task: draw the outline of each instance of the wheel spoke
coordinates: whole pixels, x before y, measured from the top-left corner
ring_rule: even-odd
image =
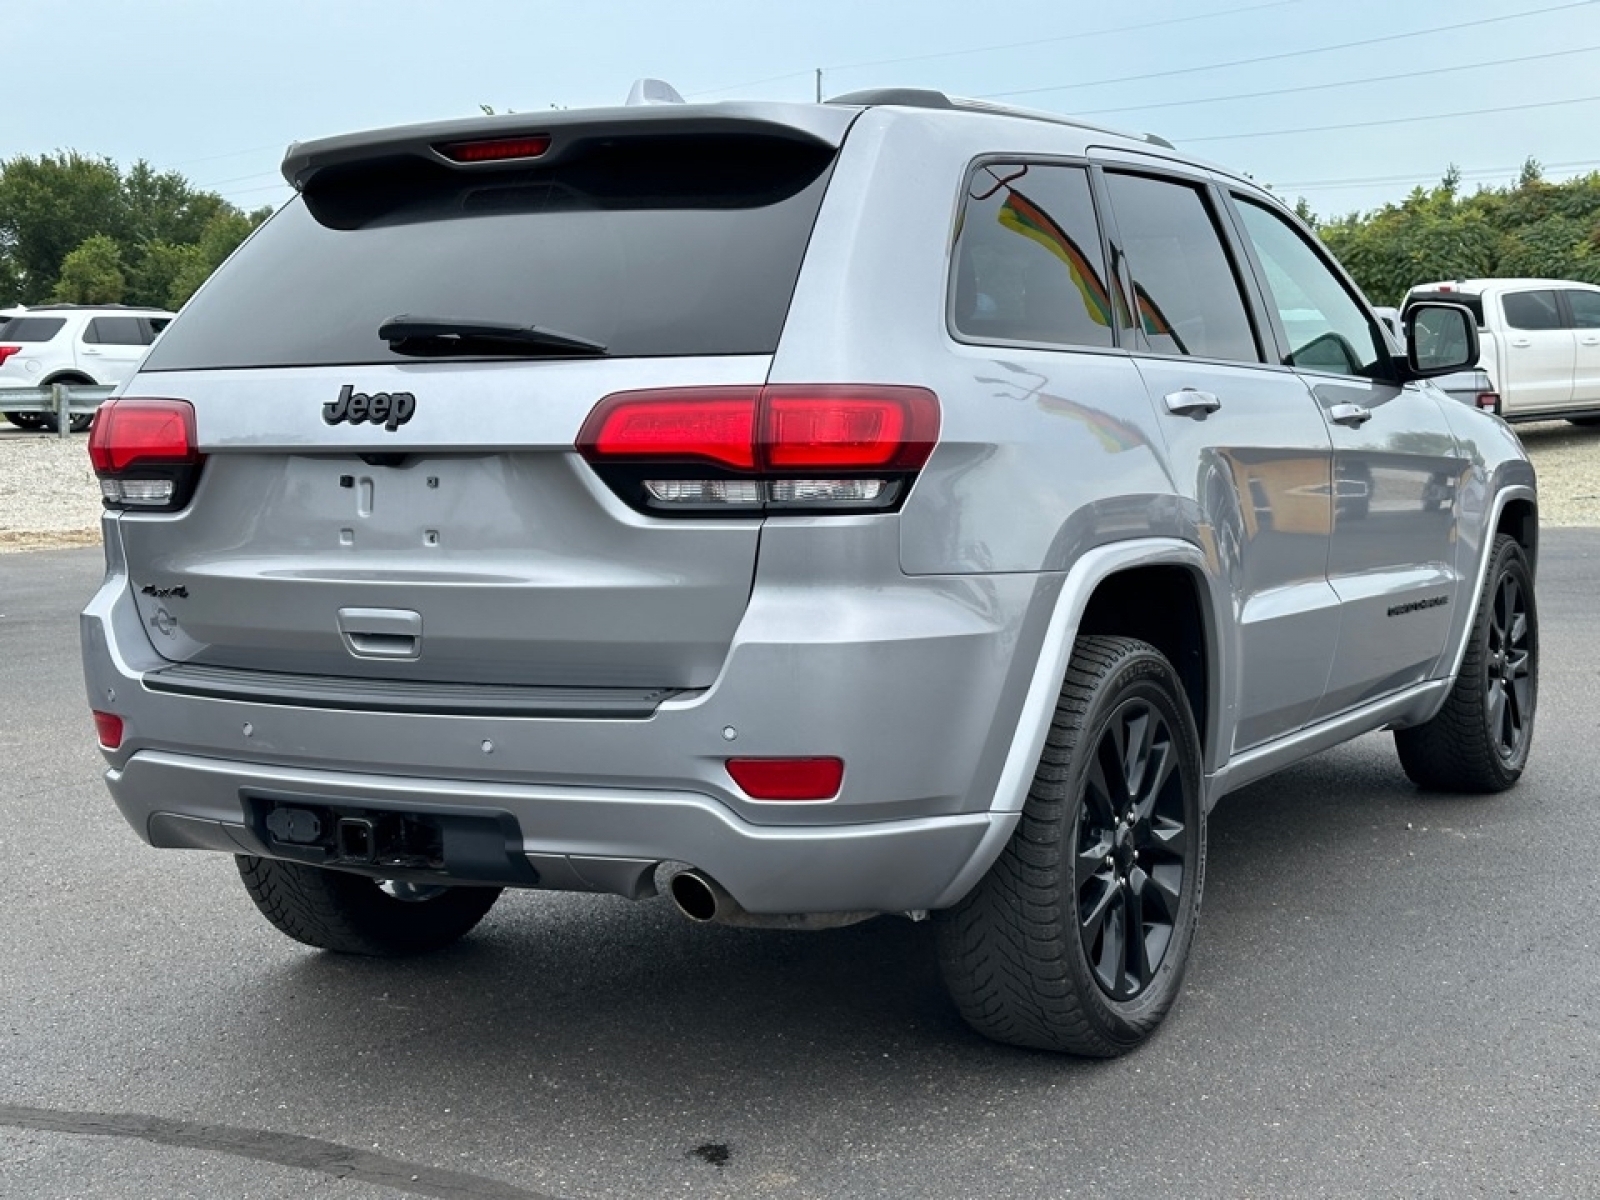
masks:
[[[1074,860],[1074,887],[1080,894],[1085,885],[1098,876],[1110,874],[1107,860],[1111,855],[1113,847],[1110,837],[1104,833],[1090,846],[1080,848]]]
[[[1151,755],[1151,747],[1155,732],[1155,724],[1152,713],[1146,708],[1129,717],[1126,722],[1125,739],[1122,748],[1122,762],[1125,796],[1129,800],[1135,800],[1142,796],[1144,779]]]
[[[1131,886],[1126,888],[1123,909],[1126,934],[1126,956],[1125,961],[1127,992],[1129,996],[1136,994],[1149,982],[1152,972],[1148,956],[1142,916],[1142,901]]]
[[[1508,635],[1509,646],[1523,646],[1526,640],[1528,629],[1528,620],[1526,612],[1520,611],[1514,615]],[[1526,657],[1525,649],[1522,657]]]
[[[1086,911],[1082,907],[1080,891],[1080,927],[1085,947],[1092,947],[1102,936],[1105,932],[1108,914],[1112,911],[1119,889],[1107,878],[1100,881],[1100,891]]]
[[[1159,908],[1162,919],[1169,924],[1175,922],[1181,897],[1182,865],[1169,863],[1155,865],[1145,879],[1141,893],[1148,903],[1152,903]]]
[[[1504,748],[1505,742],[1503,733],[1506,713],[1506,694],[1500,682],[1496,680],[1491,682],[1487,697],[1487,722],[1488,730],[1500,747]]]
[[[1153,742],[1151,750],[1151,767],[1146,770],[1145,786],[1134,806],[1134,818],[1140,822],[1149,821],[1177,765],[1177,756],[1169,736],[1163,736],[1159,741]],[[1167,735],[1164,723],[1159,730],[1160,734]]]
[[[1087,775],[1084,799],[1084,816],[1090,819],[1093,827],[1103,830],[1115,824],[1120,806],[1118,797],[1114,794],[1106,773],[1102,754],[1097,753],[1091,761]]]

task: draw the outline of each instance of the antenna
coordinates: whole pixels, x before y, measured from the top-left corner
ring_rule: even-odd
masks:
[[[684,98],[678,91],[665,81],[652,78],[641,78],[634,82],[626,101],[627,106],[640,106],[670,104],[685,104]]]

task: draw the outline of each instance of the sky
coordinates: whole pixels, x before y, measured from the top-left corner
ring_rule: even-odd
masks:
[[[281,205],[291,194],[277,171],[284,149],[294,141],[382,126],[508,110],[526,113],[620,103],[640,76],[667,80],[691,101],[814,99],[819,67],[824,98],[867,87],[914,86],[1067,114],[1115,127],[1159,133],[1186,151],[1247,174],[1326,218],[1379,208],[1459,167],[1467,190],[1512,182],[1529,156],[1554,180],[1600,170],[1600,0],[1141,0],[1137,3],[997,3],[992,0],[595,0],[561,3],[519,0],[11,0],[5,6],[6,67],[0,82],[0,160],[67,150],[174,171],[246,209]]]

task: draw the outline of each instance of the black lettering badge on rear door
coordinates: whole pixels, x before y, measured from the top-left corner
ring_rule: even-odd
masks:
[[[345,423],[356,425],[366,423],[381,425],[392,433],[412,418],[416,409],[416,400],[413,394],[405,392],[367,394],[354,392],[352,385],[343,385],[336,400],[322,406],[323,420],[330,425]]]

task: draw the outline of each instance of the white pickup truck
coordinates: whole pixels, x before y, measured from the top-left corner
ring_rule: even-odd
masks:
[[[1600,424],[1600,286],[1573,281],[1525,278],[1448,280],[1418,285],[1407,293],[1402,310],[1424,300],[1456,302],[1468,308],[1477,319],[1481,351],[1478,367],[1488,381],[1486,390],[1480,378],[1474,397],[1477,406],[1491,410],[1513,422],[1564,418],[1576,424]]]

